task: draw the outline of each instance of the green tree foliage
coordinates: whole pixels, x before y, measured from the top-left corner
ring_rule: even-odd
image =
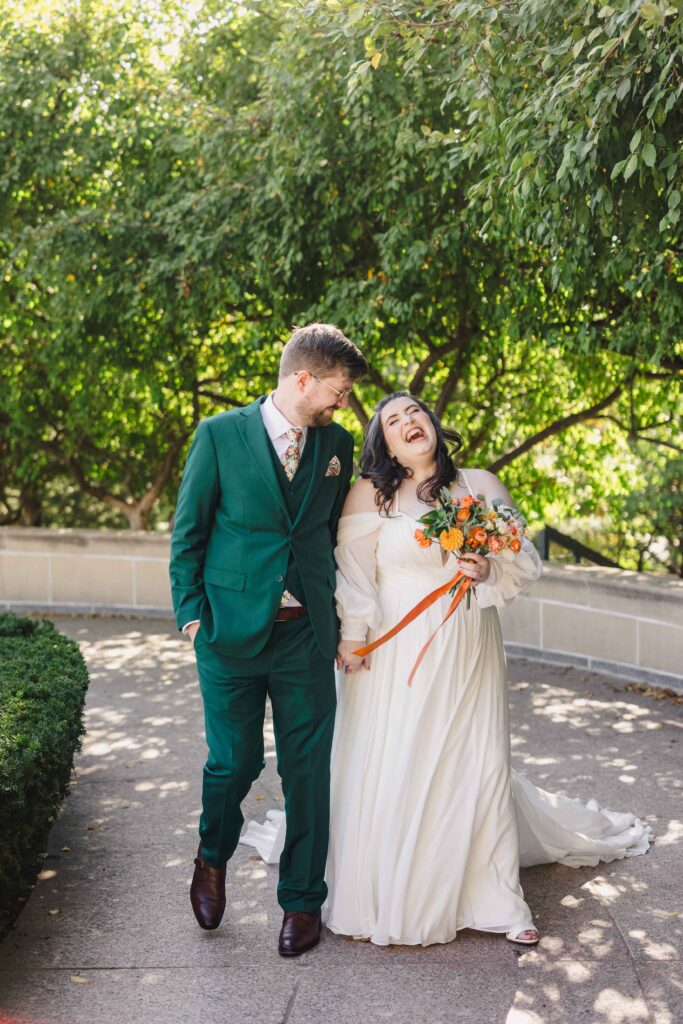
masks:
[[[613,350],[652,356],[681,369],[675,354],[683,313],[680,232],[683,107],[683,20],[679,4],[633,0],[616,4],[563,0],[550,4],[485,0],[372,3],[332,0],[330,27],[364,56],[351,64],[352,85],[395,64],[407,75],[429,74],[433,96],[448,119],[434,124],[432,108],[424,107],[425,133],[436,130],[436,142],[447,149],[454,176],[465,168],[477,170],[466,194],[480,208],[482,229],[492,235],[512,229],[547,257],[545,276],[553,290],[565,287],[572,308],[599,303],[606,313],[604,342]],[[589,333],[577,338],[586,346],[595,339]]]
[[[0,463],[19,465],[4,496],[8,517],[49,495],[51,512],[68,479],[72,522],[102,507],[140,527],[168,517],[183,447],[200,415],[247,401],[272,385],[282,342],[293,324],[317,318],[338,322],[371,358],[373,369],[345,423],[358,431],[380,395],[402,386],[422,396],[466,436],[465,460],[500,471],[534,520],[598,516],[614,525],[626,494],[646,487],[654,464],[675,453],[675,374],[680,371],[681,272],[676,193],[681,117],[668,99],[680,85],[675,15],[639,17],[628,32],[618,11],[592,5],[348,3],[205,5],[166,16],[103,0],[77,15],[67,11],[48,25],[7,24],[0,71],[11,101],[0,105],[0,138],[7,146],[0,215],[5,259],[3,362],[13,381],[0,400]],[[615,170],[636,133],[641,120],[637,171]],[[624,38],[612,53],[597,53],[596,27],[606,36],[620,28]],[[660,60],[664,35],[674,56],[666,74]],[[19,74],[16,59],[33,47]]]
[[[201,190],[202,168],[191,128],[194,100],[177,90],[162,60],[163,25],[126,4],[101,4],[56,15],[47,23],[27,22],[10,9],[1,16],[0,107],[3,285],[0,300],[3,323],[3,391],[0,397],[0,422],[4,423],[2,458],[11,476],[11,493],[3,486],[6,520],[41,523],[47,499],[54,518],[56,497],[66,491],[66,506],[88,517],[97,506],[105,508],[104,523],[126,521],[132,527],[147,527],[161,497],[176,485],[181,452],[199,418],[203,398],[225,400],[215,382],[230,372],[224,352],[238,335],[242,370],[249,370],[250,307],[241,294],[238,307],[225,295],[226,273],[203,266],[203,236],[195,217],[188,232],[186,207]],[[238,402],[247,385],[240,383],[225,399]]]

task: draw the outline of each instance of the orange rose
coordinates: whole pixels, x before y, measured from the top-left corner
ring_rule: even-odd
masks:
[[[480,546],[486,543],[488,536],[486,530],[482,527],[476,527],[468,533],[468,542],[473,546]]]
[[[461,504],[463,509],[469,509],[474,503],[476,499],[469,495],[462,498]]]
[[[505,545],[505,540],[501,537],[495,535],[490,537],[488,542],[490,550],[495,554],[497,554],[504,549]]]
[[[470,514],[469,509],[465,508],[461,508],[457,515],[457,520],[460,522],[464,522],[469,518]]]
[[[426,548],[430,546],[432,542],[430,538],[426,537],[423,531],[419,529],[415,529],[414,536],[421,548]]]
[[[509,541],[509,546],[512,551],[516,553],[520,551],[521,547],[521,543],[519,539],[515,537]]]
[[[460,549],[464,542],[464,533],[459,529],[454,527],[446,531],[442,531],[439,536],[439,541],[442,547],[448,551],[454,551]]]

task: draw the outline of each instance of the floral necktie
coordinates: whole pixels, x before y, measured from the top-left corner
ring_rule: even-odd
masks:
[[[299,445],[304,432],[298,428],[292,428],[287,431],[285,435],[289,442],[289,444],[283,456],[283,466],[288,479],[292,480],[298,468],[301,454]]]

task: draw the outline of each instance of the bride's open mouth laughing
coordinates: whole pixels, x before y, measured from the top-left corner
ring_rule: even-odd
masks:
[[[410,428],[407,432],[405,436],[405,442],[409,444],[416,440],[424,439],[426,435],[423,429],[419,427],[415,426]]]

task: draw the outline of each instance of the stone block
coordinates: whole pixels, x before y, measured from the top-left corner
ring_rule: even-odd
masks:
[[[48,602],[50,598],[50,558],[44,554],[24,555],[0,552],[0,599],[4,601],[27,601]]]
[[[639,665],[680,676],[683,675],[683,629],[662,623],[641,621],[638,623],[639,639]]]
[[[135,604],[142,607],[171,608],[171,597],[168,561],[135,558],[133,562],[133,568],[135,584]]]
[[[636,621],[597,611],[543,603],[543,647],[550,650],[572,652],[635,665],[637,649]]]
[[[104,558],[94,558],[73,554],[52,557],[52,600],[56,602],[73,602],[81,604],[133,605],[134,599],[132,562],[126,559]]]
[[[504,640],[511,643],[535,647],[541,646],[541,604],[536,600],[521,595],[512,605],[500,610],[500,619]]]
[[[544,570],[543,576],[527,593],[543,600],[587,607],[632,617],[646,617],[677,624],[683,624],[683,583],[669,577],[596,567],[550,566]]]
[[[58,554],[70,554],[109,555],[117,557],[147,557],[168,559],[170,535],[142,531],[90,530],[68,529],[49,529],[6,527],[0,529],[0,551],[43,552]]]

